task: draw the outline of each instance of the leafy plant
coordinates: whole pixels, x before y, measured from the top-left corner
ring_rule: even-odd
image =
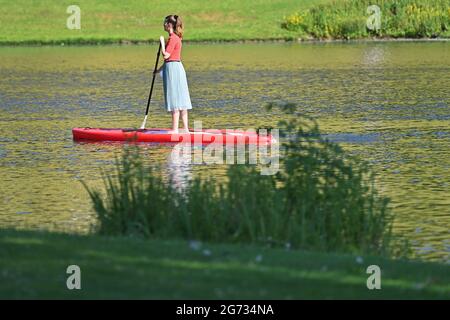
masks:
[[[225,181],[219,182],[213,177],[205,178],[197,177],[188,182],[183,190],[176,189],[162,174],[160,169],[146,165],[135,146],[126,148],[123,157],[117,160],[117,171],[115,175],[109,174],[104,175],[105,195],[99,190],[92,190],[86,187],[91,197],[98,220],[96,231],[101,234],[112,235],[128,235],[152,238],[178,238],[220,242],[258,243],[324,251],[336,251],[386,254],[390,250],[392,217],[388,207],[389,199],[378,195],[375,186],[375,178],[367,164],[350,155],[338,145],[323,138],[316,122],[312,119],[299,114],[294,104],[271,104],[267,108],[279,107],[286,112],[288,120],[279,123],[283,138],[279,172],[275,175],[261,175],[257,167],[249,165],[232,165],[228,169]]]
[[[409,37],[413,38],[446,36],[450,25],[450,3],[446,0],[405,0],[389,1],[379,0],[375,1],[369,0],[346,0],[344,1],[333,1],[326,5],[319,5],[301,12],[296,12],[287,16],[281,24],[282,28],[295,32],[300,36],[307,35],[317,38],[361,38],[370,35],[398,37]],[[366,25],[366,20],[369,16],[366,11],[369,5],[378,5],[381,10],[381,30],[369,30]]]

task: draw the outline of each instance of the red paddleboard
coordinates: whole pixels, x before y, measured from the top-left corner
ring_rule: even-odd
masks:
[[[276,142],[274,138],[269,134],[265,135],[260,135],[255,132],[238,130],[231,130],[207,129],[200,131],[192,131],[189,133],[170,134],[168,129],[157,128],[141,129],[102,128],[73,128],[72,131],[74,141],[111,141],[142,142],[169,143],[189,142],[192,144],[208,144],[212,143],[227,144],[268,144]]]

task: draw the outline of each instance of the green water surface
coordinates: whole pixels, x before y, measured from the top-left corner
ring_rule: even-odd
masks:
[[[347,149],[371,162],[376,172],[380,192],[392,198],[392,205],[396,218],[394,231],[410,240],[416,256],[428,260],[450,261],[450,151],[450,42],[402,42],[368,43],[299,44],[225,44],[203,45],[185,44],[183,54],[183,62],[187,73],[193,108],[190,120],[203,120],[203,127],[218,128],[256,128],[262,126],[275,126],[282,115],[276,112],[267,113],[262,106],[268,101],[287,101],[299,103],[304,112],[317,118],[324,133]],[[90,201],[80,182],[84,180],[91,186],[101,186],[100,172],[112,170],[115,156],[122,152],[123,145],[115,143],[80,144],[72,141],[71,128],[80,126],[101,127],[138,127],[143,118],[156,49],[150,46],[104,47],[1,47],[0,53],[0,226],[31,229],[42,229],[86,233],[94,219]],[[170,162],[171,146],[141,145],[150,162],[162,164],[167,173],[179,181],[201,172],[222,177],[227,166],[188,165]],[[163,111],[162,80],[157,78],[148,127],[169,127],[170,115]]]

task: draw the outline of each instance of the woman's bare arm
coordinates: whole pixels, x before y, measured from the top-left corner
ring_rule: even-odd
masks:
[[[165,41],[163,36],[160,36],[160,41],[161,45],[162,53],[164,57],[164,59],[168,59],[170,57],[170,53],[166,52],[165,47]]]

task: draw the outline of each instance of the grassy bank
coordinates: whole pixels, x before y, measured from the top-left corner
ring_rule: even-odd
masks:
[[[69,16],[66,12],[67,6],[74,4],[70,1],[47,0],[37,1],[20,0],[14,1],[0,0],[0,45],[61,44],[81,44],[144,43],[157,40],[163,32],[162,21],[167,14],[176,13],[184,17],[186,27],[185,40],[195,42],[224,41],[271,40],[287,40],[313,38],[365,38],[375,35],[365,30],[365,21],[369,15],[366,11],[368,4],[378,4],[383,9],[382,31],[375,34],[384,37],[450,37],[448,28],[437,33],[438,24],[449,19],[448,5],[445,0],[404,0],[394,1],[399,4],[394,10],[391,5],[392,1],[326,0],[262,0],[242,1],[234,0],[205,2],[200,0],[170,2],[137,0],[130,2],[117,1],[81,0],[76,3],[81,8],[81,30],[69,30],[66,26],[66,21]]]
[[[93,236],[81,236],[33,232],[0,230],[0,298],[108,298],[227,299],[295,299],[310,298],[369,299],[392,298],[407,299],[448,298],[450,294],[450,277],[447,266],[438,264],[396,261],[373,257],[357,257],[349,255],[325,254],[301,251],[291,251],[250,246],[201,244],[198,248],[182,241],[141,240],[129,238],[112,238]],[[366,267],[372,264],[380,266],[382,273],[381,290],[368,290],[366,286]],[[66,268],[74,263],[81,268],[81,290],[66,290]]]
[[[14,1],[0,0],[0,44],[54,44],[63,43],[67,44],[92,43],[123,43],[157,40],[164,32],[162,28],[162,21],[166,15],[176,13],[184,17],[186,27],[185,40],[192,41],[243,40],[260,39],[264,40],[289,38],[291,33],[279,27],[283,16],[319,3],[325,3],[330,0],[278,0],[272,1],[266,0],[244,1],[233,0],[221,1],[213,0],[206,3],[200,0],[180,1],[175,2],[165,1],[152,1],[138,0],[127,2],[116,0],[104,1],[96,0],[92,1],[82,0],[75,2],[81,8],[81,30],[69,30],[66,26],[66,21],[69,16],[65,11],[68,6],[74,4],[72,1],[46,0],[37,1],[21,0]]]
[[[286,17],[282,25],[285,29],[290,30],[298,37],[303,38],[308,37],[326,39],[355,39],[373,37],[408,38],[450,38],[450,2],[446,0],[400,0],[394,1],[374,0],[340,0],[317,6],[306,10],[300,11]],[[372,28],[367,28],[367,18],[376,12],[374,11],[367,12],[368,6],[377,5],[380,10],[380,16],[378,28],[375,20],[371,20]]]

